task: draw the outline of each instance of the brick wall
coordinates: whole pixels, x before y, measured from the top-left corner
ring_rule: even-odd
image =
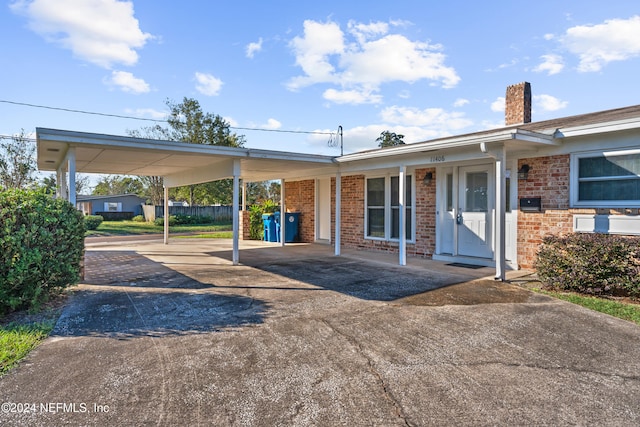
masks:
[[[541,197],[542,213],[518,212],[518,234],[517,238],[518,254],[518,262],[522,268],[532,268],[537,252],[544,236],[548,234],[565,234],[573,231],[573,214],[580,213],[594,213],[594,209],[569,209],[570,155],[558,155],[544,157],[523,159],[519,160],[518,169],[524,164],[529,164],[530,169],[526,180],[518,180],[518,197]]]
[[[288,212],[300,212],[299,223],[300,242],[315,242],[315,197],[316,193],[315,186],[315,180],[311,180],[295,181],[285,181],[285,205]]]
[[[247,210],[240,212],[239,221],[239,238],[242,240],[250,240],[250,212]]]
[[[360,175],[342,177],[341,182],[341,243],[343,247],[360,249],[377,250],[394,253],[399,251],[398,242],[393,242],[368,239],[364,239],[365,229],[365,175]],[[419,169],[415,171],[415,196],[416,222],[415,226],[416,244],[407,244],[407,255],[414,256],[431,257],[435,250],[435,209],[436,183],[435,169]],[[332,179],[331,189],[332,197],[332,236],[335,232],[335,179]],[[430,171],[433,175],[433,181],[428,185],[423,184],[424,175]]]

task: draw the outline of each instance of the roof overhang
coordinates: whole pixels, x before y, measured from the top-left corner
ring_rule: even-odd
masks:
[[[631,118],[628,119],[591,124],[557,129],[553,136],[557,139],[599,134],[604,133],[613,132],[636,129],[640,128],[640,118]]]
[[[478,133],[392,147],[351,154],[336,158],[344,170],[356,170],[358,164],[365,165],[399,162],[407,166],[412,164],[419,165],[442,162],[442,155],[447,154],[447,161],[460,161],[488,157],[487,152],[496,147],[506,147],[507,151],[522,151],[535,150],[545,146],[559,145],[561,141],[546,133],[529,131],[516,128],[509,128],[490,132]]]
[[[55,171],[63,167],[72,146],[74,151],[77,172],[84,173],[117,174],[145,176],[163,176],[169,186],[194,184],[232,177],[235,164],[240,163],[240,176],[247,181],[257,181],[273,179],[296,179],[335,174],[337,167],[332,157],[326,156],[255,149],[195,144],[60,130],[41,128],[36,128],[38,169],[44,171]]]

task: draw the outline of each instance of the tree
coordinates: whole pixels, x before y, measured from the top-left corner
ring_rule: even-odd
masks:
[[[34,175],[37,168],[35,158],[35,146],[32,141],[26,135],[23,128],[20,133],[8,139],[0,139],[0,189],[18,188],[23,189],[28,187],[35,183]]]
[[[199,102],[195,99],[184,97],[182,103],[176,103],[170,100],[164,101],[169,109],[168,128],[157,125],[127,132],[132,136],[177,141],[197,144],[216,145],[235,147],[244,147],[245,136],[231,132],[230,124],[218,115],[203,112]],[[232,180],[221,180],[215,182],[182,187],[171,192],[177,200],[188,200],[190,204],[228,204],[232,202]],[[148,194],[154,204],[161,204],[162,196],[162,177],[147,177],[142,179]]]
[[[391,132],[387,130],[381,132],[380,136],[376,140],[380,148],[391,147],[405,144],[403,140],[404,135]]]
[[[94,188],[93,195],[107,195],[130,194],[135,194],[140,195],[144,194],[144,189],[142,184],[137,177],[124,177],[113,175],[103,176]]]
[[[43,177],[39,184],[39,187],[44,189],[45,193],[50,194],[56,194],[57,188],[57,182],[55,174],[50,174],[47,176]],[[76,190],[76,194],[81,194],[89,189],[89,176],[85,175],[76,174],[75,186]]]

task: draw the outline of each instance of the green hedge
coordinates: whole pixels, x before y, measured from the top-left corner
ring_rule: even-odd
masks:
[[[84,220],[85,226],[87,230],[94,230],[98,228],[98,227],[104,220],[103,216],[99,215],[88,215],[83,218],[85,219]]]
[[[204,225],[216,223],[213,217],[204,215],[191,215],[177,214],[175,215],[169,215],[169,226],[180,225]],[[164,226],[164,217],[159,217],[154,220],[154,224],[158,226]]]
[[[535,263],[535,267],[541,282],[552,288],[588,294],[622,296],[640,296],[640,239],[636,237],[630,237],[602,234],[590,234],[574,233],[563,236],[548,236],[544,238]]]
[[[43,302],[47,300],[50,294],[59,292],[68,286],[77,283],[80,277],[81,261],[83,256],[85,227],[82,214],[66,201],[52,198],[43,192],[20,190],[9,190],[0,192],[0,277],[0,313],[23,308],[36,308]]]

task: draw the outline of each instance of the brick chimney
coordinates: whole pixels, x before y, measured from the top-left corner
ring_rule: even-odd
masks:
[[[527,123],[531,122],[532,99],[530,82],[523,82],[518,84],[508,86],[506,91],[505,110],[505,126]]]

